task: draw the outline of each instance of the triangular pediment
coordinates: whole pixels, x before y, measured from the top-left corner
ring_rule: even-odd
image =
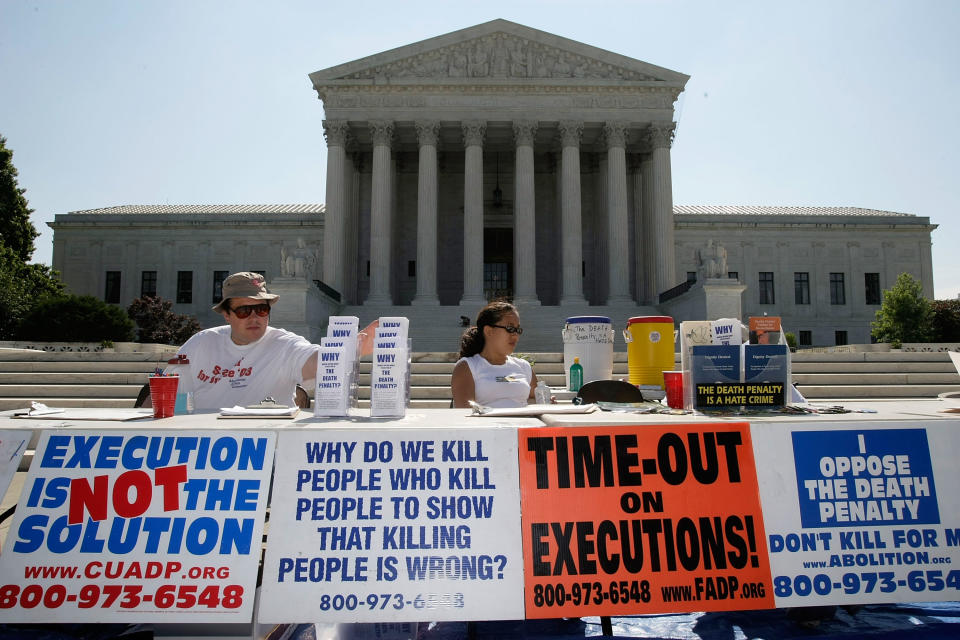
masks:
[[[309,74],[315,87],[369,82],[414,84],[438,82],[515,83],[524,81],[569,83],[599,81],[609,81],[665,84],[682,88],[688,79],[686,75],[575,41],[504,20],[496,20],[394,49]]]

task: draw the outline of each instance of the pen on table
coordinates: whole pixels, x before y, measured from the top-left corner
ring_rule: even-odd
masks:
[[[14,459],[26,442],[26,440],[22,440],[21,442],[11,456],[10,461]]]

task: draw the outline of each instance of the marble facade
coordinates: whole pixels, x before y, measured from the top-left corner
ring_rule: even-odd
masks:
[[[678,284],[674,267],[670,155],[675,101],[688,79],[685,75],[502,20],[494,21],[310,74],[313,85],[324,104],[328,154],[323,279],[350,303],[477,306],[491,294],[490,264],[504,265],[507,292],[521,305],[563,305],[653,302],[656,293]],[[415,286],[403,282],[407,272],[416,272]]]
[[[264,271],[270,285],[312,294],[298,297],[298,309],[315,308],[313,282],[339,297],[340,312],[370,319],[379,315],[403,315],[445,327],[417,337],[416,349],[454,349],[460,315],[472,318],[490,296],[508,295],[549,331],[552,341],[524,333],[525,349],[560,350],[553,323],[571,315],[608,315],[618,323],[630,316],[663,312],[662,295],[700,279],[699,287],[727,279],[716,291],[742,291],[740,315],[782,315],[786,331],[805,332],[813,345],[869,341],[870,322],[879,306],[872,289],[891,287],[900,272],[912,273],[933,297],[930,219],[905,214],[845,207],[738,207],[674,206],[670,160],[675,102],[689,78],[682,74],[507,21],[497,20],[309,74],[323,107],[327,157],[325,205],[130,205],[56,215],[53,261],[71,292],[105,297],[106,290],[124,307],[141,294],[150,273],[158,295],[174,301],[177,312],[195,314],[205,327],[222,322],[212,311],[220,275],[242,270]],[[715,262],[706,270],[702,258],[710,240],[725,251],[726,275]],[[290,326],[312,336],[324,319],[289,318]],[[801,275],[809,283],[805,299],[796,288]],[[710,299],[693,290],[689,298]],[[180,296],[186,283],[192,295]]]

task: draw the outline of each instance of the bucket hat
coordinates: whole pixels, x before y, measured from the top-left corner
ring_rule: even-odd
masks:
[[[228,308],[228,302],[230,298],[249,298],[268,301],[272,306],[279,296],[271,293],[267,290],[264,277],[260,274],[249,272],[240,272],[229,276],[222,282],[222,300],[212,308],[214,312],[225,312]]]

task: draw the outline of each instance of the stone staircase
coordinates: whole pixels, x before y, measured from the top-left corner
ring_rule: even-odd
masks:
[[[72,407],[132,407],[139,391],[151,372],[175,353],[175,347],[144,352],[52,352],[0,349],[0,411],[26,407],[32,399],[51,406]],[[837,352],[801,351],[793,354],[793,379],[802,393],[810,400],[932,398],[942,393],[960,390],[960,377],[946,352]],[[411,368],[411,408],[445,408],[450,404],[450,377],[456,356],[453,352],[418,352],[413,354]],[[534,371],[552,387],[562,387],[565,381],[562,352],[524,352],[534,363]],[[368,407],[370,363],[365,360],[360,367],[360,407]],[[615,352],[613,374],[615,378],[627,378],[627,357],[625,352]]]

